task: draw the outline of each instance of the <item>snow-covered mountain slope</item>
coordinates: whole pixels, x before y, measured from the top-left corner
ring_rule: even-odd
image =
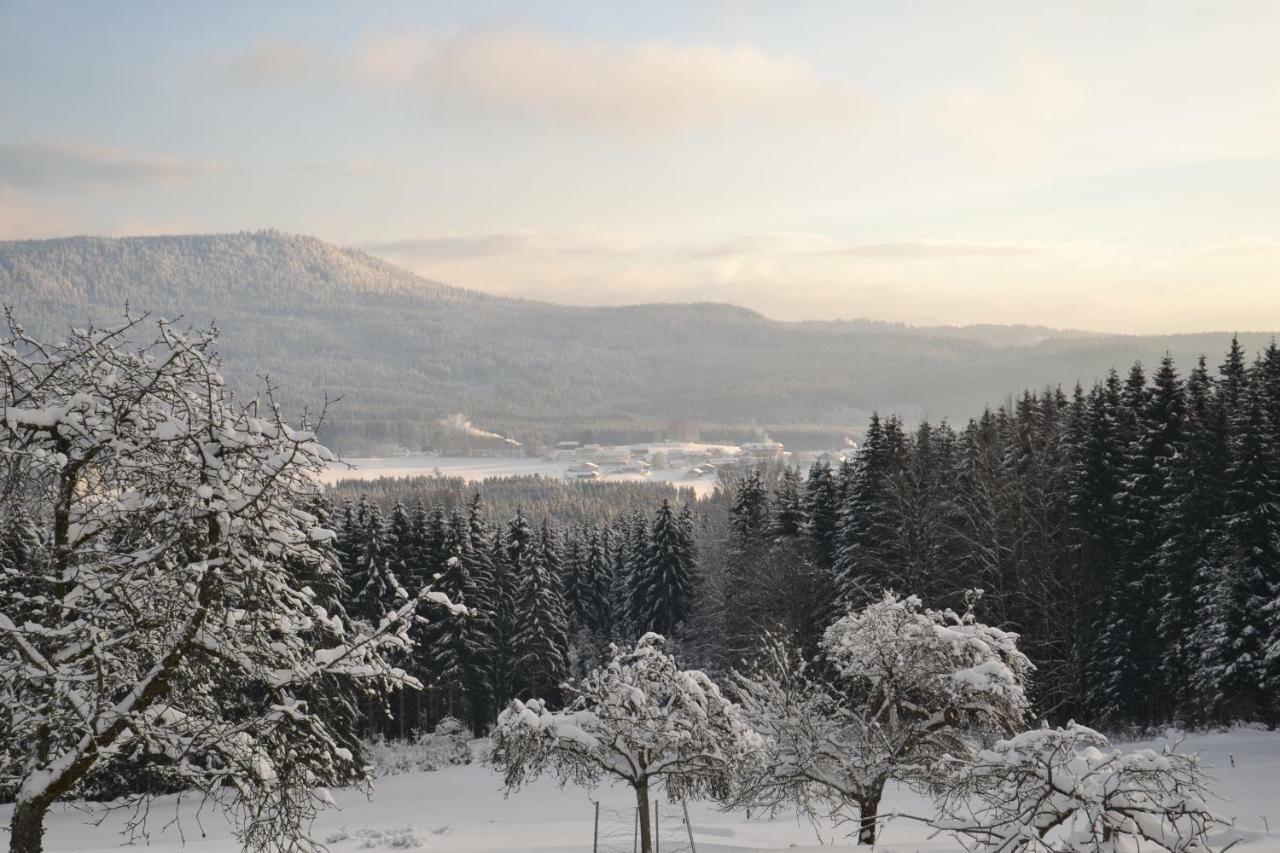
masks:
[[[322,813],[313,834],[337,853],[365,849],[422,849],[444,853],[584,853],[591,850],[595,798],[602,802],[602,835],[607,836],[601,850],[631,851],[629,819],[634,802],[629,789],[607,788],[592,793],[542,780],[504,799],[498,776],[478,763],[468,766],[380,779],[370,800],[351,790],[334,793],[340,808]],[[1210,806],[1235,824],[1239,853],[1280,853],[1280,732],[1241,729],[1187,737],[1181,749],[1199,752],[1214,778],[1220,801]],[[815,827],[791,814],[767,815],[719,812],[707,803],[693,803],[689,809],[697,853],[740,853],[757,850],[855,850],[834,827]],[[151,807],[149,853],[233,853],[237,846],[220,817],[207,813],[197,817],[197,804],[166,797]],[[45,847],[51,853],[119,850],[124,814],[107,814],[101,805],[82,809],[64,806],[51,816]],[[927,826],[901,819],[889,823],[878,846],[882,851],[950,853],[961,849],[951,838],[931,838]],[[662,849],[672,852],[689,842],[677,808],[662,812]],[[927,815],[928,803],[913,794],[895,790],[886,799],[884,810]],[[0,824],[7,821],[12,807],[0,807]],[[0,829],[0,847],[7,845],[7,833]],[[177,815],[181,825],[167,825]],[[1136,745],[1158,747],[1161,741]]]
[[[1202,351],[1215,362],[1227,346],[1229,333],[1164,337],[1102,336],[1032,327],[917,328],[874,321],[779,323],[737,306],[714,304],[665,304],[618,307],[577,307],[498,297],[436,283],[365,254],[307,237],[261,232],[236,234],[0,242],[0,303],[13,306],[30,332],[51,337],[73,324],[118,319],[124,305],[201,324],[219,323],[229,379],[247,388],[269,374],[290,402],[315,404],[340,395],[326,439],[355,456],[379,443],[417,448],[439,417],[462,411],[489,429],[523,438],[588,428],[650,431],[675,418],[722,426],[752,425],[801,435],[804,430],[861,428],[873,409],[914,417],[961,419],[1024,389],[1091,381],[1113,365],[1123,368],[1137,358],[1153,365],[1168,348],[1185,372]],[[1243,341],[1250,352],[1265,341],[1261,334]]]

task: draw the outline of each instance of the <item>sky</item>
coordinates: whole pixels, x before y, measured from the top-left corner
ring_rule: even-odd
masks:
[[[449,285],[580,305],[692,300],[732,302],[780,319],[870,318],[919,324],[1024,323],[1119,332],[1280,329],[1280,2],[1125,2],[677,2],[193,3],[0,1],[0,239],[282,229],[361,249]]]

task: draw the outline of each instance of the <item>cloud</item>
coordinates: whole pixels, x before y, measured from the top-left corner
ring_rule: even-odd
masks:
[[[1037,241],[918,239],[868,243],[842,242],[821,234],[783,233],[749,235],[721,243],[689,249],[689,256],[703,258],[726,258],[756,256],[782,256],[877,261],[903,261],[969,258],[1008,258],[1041,255],[1054,250],[1054,244]]]
[[[834,250],[832,254],[852,259],[889,260],[930,260],[944,258],[1011,258],[1043,255],[1056,250],[1054,245],[1040,241],[948,240],[915,239],[910,240],[852,245]]]
[[[729,119],[788,120],[821,116],[829,108],[845,113],[855,100],[802,63],[770,56],[753,47],[679,46],[659,44],[623,45],[555,39],[528,31],[479,32],[444,42],[423,82],[431,94],[456,106],[517,113],[577,124],[626,129],[666,129]]]
[[[625,255],[640,250],[638,242],[633,238],[600,234],[584,235],[535,231],[520,231],[469,235],[446,234],[364,243],[359,247],[376,255],[406,259],[416,262],[436,260],[522,256]]]
[[[345,51],[281,39],[257,44],[227,64],[229,79],[247,85],[343,82],[352,85],[399,89],[449,113],[543,121],[616,131],[668,131],[727,121],[789,122],[850,120],[863,110],[863,98],[848,85],[825,79],[804,62],[767,54],[752,46],[677,45],[658,42],[628,43],[561,38],[530,30],[503,29],[447,34],[424,32],[370,34]]]
[[[0,143],[0,185],[21,190],[37,190],[102,186],[129,186],[145,183],[178,181],[223,170],[217,165],[140,155],[111,148],[73,144],[51,143]]]
[[[1223,258],[1246,259],[1280,258],[1280,237],[1264,235],[1252,235],[1214,244],[1205,248],[1202,253],[1208,256]]]

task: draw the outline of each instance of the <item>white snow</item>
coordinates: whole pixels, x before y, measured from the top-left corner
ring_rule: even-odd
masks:
[[[423,454],[402,456],[345,459],[347,464],[333,463],[319,476],[323,483],[330,484],[346,479],[369,480],[385,477],[429,476],[436,473],[446,476],[459,477],[470,483],[498,477],[540,475],[560,480],[579,462],[572,460],[554,460],[518,457],[452,457]],[[717,484],[716,476],[688,477],[688,467],[654,469],[647,475],[635,472],[616,472],[602,468],[598,482],[669,482],[676,486],[693,488],[700,496],[710,494]]]
[[[593,794],[579,788],[559,789],[551,779],[539,780],[504,800],[500,777],[480,763],[380,779],[370,800],[353,790],[332,791],[340,809],[323,811],[312,832],[336,853],[373,848],[416,847],[434,853],[532,853],[584,853],[591,850],[593,797],[602,801],[606,824],[611,814],[634,806],[630,788],[605,786]],[[1200,752],[1223,800],[1209,803],[1211,809],[1234,821],[1244,841],[1232,850],[1242,853],[1280,853],[1280,798],[1275,794],[1280,777],[1280,733],[1240,728],[1229,732],[1189,736],[1180,749]],[[757,850],[825,851],[832,853],[857,849],[847,841],[821,848],[814,828],[791,813],[770,817],[720,812],[707,803],[691,803],[689,810],[699,853],[740,853]],[[152,806],[152,834],[147,853],[234,853],[238,847],[221,819],[207,810],[197,823],[195,803],[182,804],[185,848],[177,827],[162,828],[175,814],[176,798],[166,797]],[[124,815],[108,815],[100,828],[91,822],[105,815],[101,806],[90,806],[87,812],[61,805],[51,817],[44,845],[49,853],[121,851],[119,831]],[[889,824],[876,848],[884,853],[952,853],[961,849],[951,838],[930,838],[928,828],[902,819]],[[929,806],[917,796],[895,790],[887,794],[883,812],[929,813]],[[7,824],[13,807],[0,805],[0,824]],[[663,839],[680,837],[674,824],[662,830]],[[0,850],[8,846],[8,832],[0,828]],[[1122,745],[1127,748],[1158,747],[1160,742]],[[830,844],[832,831],[822,827],[821,840]],[[615,834],[613,849],[623,849]],[[663,820],[677,813],[663,810]]]

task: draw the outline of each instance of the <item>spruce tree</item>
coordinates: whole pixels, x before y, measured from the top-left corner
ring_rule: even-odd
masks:
[[[1252,382],[1244,388],[1232,423],[1231,464],[1228,471],[1222,526],[1228,537],[1225,552],[1219,555],[1215,589],[1202,609],[1203,634],[1200,679],[1205,692],[1224,716],[1239,714],[1246,718],[1272,718],[1277,708],[1273,686],[1280,684],[1273,660],[1267,659],[1272,632],[1271,609],[1280,585],[1280,483],[1276,476],[1278,464],[1275,427],[1269,421],[1262,382]]]
[[[399,606],[408,596],[394,573],[387,533],[379,508],[375,502],[364,509],[365,522],[359,534],[358,546],[353,573],[348,579],[352,597],[350,611],[352,615],[374,624],[379,623],[386,614]]]
[[[400,584],[413,594],[422,586],[416,568],[418,558],[417,538],[410,517],[401,501],[396,501],[393,507],[387,533],[387,542],[393,570]]]
[[[1165,508],[1172,503],[1172,463],[1183,451],[1186,414],[1185,393],[1170,356],[1165,356],[1151,389],[1146,388],[1140,366],[1134,365],[1122,396],[1129,439],[1122,449],[1123,480],[1117,500],[1118,520],[1116,565],[1107,590],[1107,622],[1098,642],[1100,690],[1109,700],[1103,709],[1107,718],[1149,724],[1168,715],[1168,699],[1160,689],[1159,667],[1163,651],[1159,641],[1159,613],[1152,605],[1164,592],[1160,568],[1161,547],[1170,534]]]
[[[830,464],[826,461],[813,463],[805,484],[804,501],[805,524],[804,532],[812,542],[816,561],[821,569],[830,575],[834,565],[839,504],[838,486]]]
[[[692,604],[694,563],[693,545],[681,520],[673,511],[669,501],[664,499],[655,516],[650,530],[647,559],[638,569],[636,579],[636,628],[639,633],[654,632],[671,637],[688,615]]]
[[[1157,630],[1162,648],[1159,669],[1164,693],[1171,698],[1179,718],[1192,722],[1203,721],[1205,708],[1199,699],[1196,686],[1201,657],[1200,641],[1209,639],[1197,627],[1201,605],[1216,589],[1213,556],[1224,542],[1219,524],[1222,513],[1229,453],[1225,440],[1226,432],[1216,425],[1213,381],[1202,355],[1186,381],[1186,421],[1181,453],[1169,461],[1167,497],[1161,508],[1168,534],[1157,556],[1162,583]]]
[[[885,562],[881,549],[888,523],[887,518],[891,481],[901,463],[903,443],[900,423],[894,418],[883,421],[874,412],[863,443],[853,463],[844,469],[848,481],[842,484],[843,498],[839,513],[835,567],[837,594],[843,606],[859,605],[875,598],[886,580],[882,571]]]
[[[772,520],[770,532],[773,536],[796,537],[802,533],[805,523],[804,499],[799,471],[789,465],[784,470],[774,494]]]
[[[736,490],[729,523],[742,539],[749,540],[765,537],[770,530],[769,513],[769,495],[758,470],[751,470],[743,477]]]
[[[555,551],[554,539],[544,521],[539,537],[520,553],[520,585],[517,611],[518,617],[513,636],[514,662],[522,696],[541,698],[553,704],[559,704],[560,686],[568,674],[568,636],[564,602],[554,567]]]
[[[490,681],[489,663],[493,650],[484,627],[486,623],[481,614],[455,614],[443,608],[437,608],[440,612],[431,614],[425,641],[430,687],[443,693],[448,714],[467,721],[475,736],[481,736],[492,719],[492,687]],[[461,536],[461,525],[449,525],[445,546],[445,567],[432,588],[443,593],[453,602],[472,607],[479,598],[475,582],[468,569],[468,561],[464,559],[464,540]]]
[[[612,598],[613,564],[609,556],[611,547],[609,527],[604,526],[589,533],[586,549],[584,574],[591,579],[590,595],[586,599],[589,603],[587,623],[598,639],[605,640],[609,638],[613,619]]]

